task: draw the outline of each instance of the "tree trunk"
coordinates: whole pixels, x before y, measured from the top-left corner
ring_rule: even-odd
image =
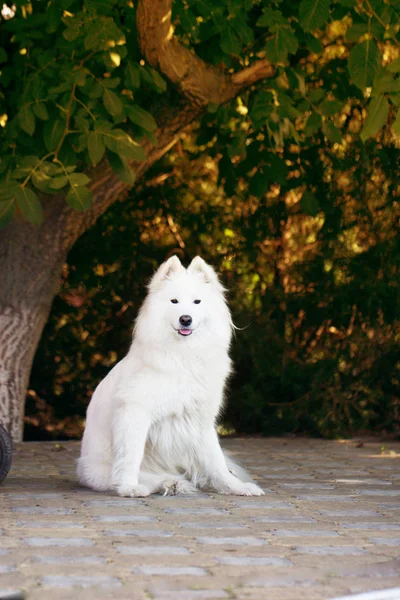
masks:
[[[18,216],[0,233],[0,263],[3,268],[0,288],[0,421],[11,434],[15,442],[22,441],[24,408],[26,395],[33,358],[60,282],[61,270],[69,251],[78,237],[92,225],[106,210],[113,203],[130,190],[129,186],[121,181],[112,171],[108,163],[104,161],[88,173],[92,180],[91,187],[95,198],[92,207],[84,213],[79,213],[69,207],[61,195],[50,198],[43,198],[45,217],[43,224],[39,227],[26,223]],[[178,140],[180,135],[199,113],[198,108],[193,109],[186,105],[176,105],[168,110],[160,110],[158,120],[160,126],[157,133],[158,143],[156,147],[147,144],[147,161],[134,165],[138,179]]]
[[[0,421],[11,434],[14,441],[20,441],[22,437],[24,404],[33,357],[43,329],[48,317],[52,301],[57,289],[62,265],[66,254],[60,249],[59,236],[49,237],[44,230],[16,219],[0,235],[0,262],[2,269],[0,292]]]

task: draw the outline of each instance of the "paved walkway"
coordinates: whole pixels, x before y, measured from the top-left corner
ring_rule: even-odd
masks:
[[[75,480],[74,461],[78,452],[78,443],[26,443],[16,448],[12,471],[0,489],[0,590],[23,590],[27,599],[123,599],[198,600],[219,598],[251,600],[323,600],[368,590],[400,587],[400,443],[364,443],[280,438],[276,439],[228,439],[223,444],[245,464],[267,493],[263,498],[248,498],[204,494],[188,497],[152,497],[144,499],[125,499],[80,488]]]

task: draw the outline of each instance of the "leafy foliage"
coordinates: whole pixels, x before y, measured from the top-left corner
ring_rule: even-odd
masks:
[[[16,209],[34,223],[41,223],[40,205],[48,194],[65,193],[66,201],[80,211],[90,207],[91,195],[70,185],[69,173],[82,173],[105,158],[106,147],[112,154],[111,165],[125,181],[134,181],[127,162],[146,160],[140,144],[145,137],[155,142],[154,97],[166,92],[167,84],[159,73],[144,63],[137,46],[135,3],[124,0],[51,0],[44,2],[17,0],[12,7],[3,9],[0,37],[0,93],[1,107],[0,168],[0,190],[13,190],[2,200],[0,224],[5,225]],[[261,133],[267,137],[271,149],[282,147],[284,143],[297,140],[299,126],[304,122],[308,136],[320,131],[331,141],[340,142],[339,103],[347,112],[358,106],[369,115],[361,136],[364,143],[394,121],[393,134],[398,135],[398,121],[395,117],[400,102],[398,2],[377,0],[358,3],[347,0],[302,0],[299,4],[273,1],[268,4],[248,1],[176,0],[173,5],[176,34],[205,60],[225,68],[238,70],[259,57],[268,57],[277,68],[276,76],[258,87],[247,99],[255,137]],[[230,154],[241,148],[238,132],[237,149],[229,148]]]
[[[222,422],[239,432],[272,434],[300,432],[331,437],[370,429],[399,432],[400,425],[400,322],[398,316],[400,288],[398,181],[392,179],[397,156],[393,147],[355,141],[342,151],[317,131],[308,144],[297,147],[288,144],[275,161],[275,155],[266,155],[259,189],[249,192],[255,178],[235,180],[235,192],[226,193],[229,165],[221,154],[217,138],[200,149],[191,136],[152,170],[146,184],[139,186],[134,197],[116,205],[76,244],[64,273],[64,287],[56,302],[35,360],[28,403],[28,436],[69,437],[80,436],[87,402],[96,384],[126,352],[130,344],[132,324],[145,293],[145,283],[159,263],[176,252],[186,264],[199,253],[217,267],[229,291],[229,300],[237,330],[233,344],[235,373],[228,390],[228,405]],[[211,124],[209,115],[197,132],[197,140]],[[362,160],[356,160],[360,150],[366,150]],[[303,192],[305,180],[311,189]]]

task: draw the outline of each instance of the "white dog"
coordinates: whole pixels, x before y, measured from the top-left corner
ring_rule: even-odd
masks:
[[[78,475],[81,483],[95,490],[116,490],[120,496],[143,497],[153,493],[187,493],[199,488],[211,489],[223,494],[260,495],[264,493],[250,478],[245,471],[228,461],[221,450],[214,423],[222,406],[225,382],[230,372],[231,363],[228,353],[232,328],[232,322],[220,283],[214,269],[197,256],[186,270],[175,255],[159,267],[149,285],[149,292],[139,313],[135,327],[132,344],[126,357],[117,364],[95,390],[87,412],[87,419],[78,466]]]

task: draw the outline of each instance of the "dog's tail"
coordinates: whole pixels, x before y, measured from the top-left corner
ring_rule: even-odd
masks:
[[[246,469],[241,465],[234,461],[226,450],[223,450],[224,454],[227,465],[230,472],[243,482],[248,483],[248,482],[255,483],[253,479]]]

